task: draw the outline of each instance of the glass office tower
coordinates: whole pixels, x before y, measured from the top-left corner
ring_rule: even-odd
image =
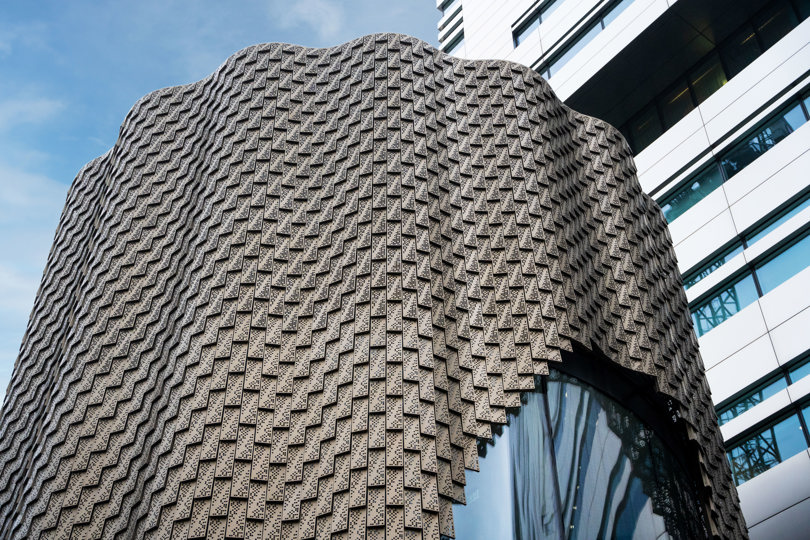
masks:
[[[602,118],[619,128],[633,151],[642,188],[656,200],[669,224],[701,351],[746,520],[753,538],[800,538],[810,526],[810,482],[794,480],[810,478],[808,423],[810,396],[810,293],[810,125],[810,3],[806,0],[744,1],[654,0],[516,0],[508,2],[460,0],[436,3],[443,12],[438,25],[441,49],[464,58],[499,58],[525,64],[544,76],[561,99],[574,109]]]

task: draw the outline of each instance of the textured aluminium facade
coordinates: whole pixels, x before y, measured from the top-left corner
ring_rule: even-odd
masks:
[[[368,36],[334,48],[313,49],[273,43],[241,50],[209,78],[192,85],[160,90],[139,101],[125,120],[116,147],[81,170],[70,191],[2,413],[0,447],[0,536],[22,538],[148,537],[167,538],[432,538],[453,534],[452,503],[464,500],[465,469],[477,469],[477,440],[487,440],[536,381],[577,346],[606,354],[605,360],[653,378],[681,434],[690,441],[707,525],[715,537],[741,537],[744,531],[665,223],[656,205],[640,190],[629,148],[615,128],[564,107],[539,75],[514,63],[454,59],[411,37],[389,34]]]
[[[805,0],[559,0],[494,2],[490,0],[458,0],[436,4],[444,10],[438,25],[441,49],[463,58],[500,58],[531,66],[546,77],[557,95],[573,109],[604,119],[621,130],[631,144],[642,189],[656,199],[666,214],[714,399],[750,534],[754,539],[806,538],[810,521],[810,393],[810,266],[810,184],[806,173],[810,164],[810,3]]]

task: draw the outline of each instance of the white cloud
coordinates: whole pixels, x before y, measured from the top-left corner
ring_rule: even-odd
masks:
[[[62,101],[53,99],[32,97],[33,98],[21,97],[19,98],[13,98],[0,102],[0,131],[7,131],[12,127],[24,124],[40,123],[52,118],[64,108],[64,104]]]
[[[306,26],[315,31],[321,40],[329,40],[337,37],[343,28],[344,14],[343,7],[333,0],[300,0],[292,3],[273,1],[271,5],[272,12],[271,16],[277,19],[283,27],[291,27]]]

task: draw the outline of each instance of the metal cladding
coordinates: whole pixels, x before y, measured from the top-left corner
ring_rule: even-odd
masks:
[[[323,50],[267,43],[240,51],[203,82],[153,92],[137,103],[124,121],[116,147],[86,166],[74,179],[2,411],[0,446],[0,535],[4,538],[435,538],[453,534],[452,502],[464,500],[465,468],[477,469],[476,439],[487,438],[534,381],[574,343],[599,350],[620,365],[654,376],[695,448],[710,525],[719,537],[744,537],[744,530],[666,225],[658,208],[640,189],[629,149],[615,128],[566,108],[539,75],[516,63],[454,59],[408,36],[381,33]]]

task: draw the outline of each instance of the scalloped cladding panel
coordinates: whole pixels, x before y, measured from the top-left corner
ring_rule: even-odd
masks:
[[[81,170],[69,193],[2,412],[0,448],[0,536],[66,538],[131,537],[182,538],[436,538],[453,534],[452,502],[464,500],[465,469],[477,469],[476,439],[489,437],[492,423],[503,423],[535,378],[575,342],[601,350],[620,365],[654,376],[695,448],[709,524],[717,537],[746,536],[664,219],[655,204],[639,190],[629,149],[615,128],[566,108],[537,74],[515,63],[456,60],[411,37],[384,33],[323,50],[271,43],[242,50],[203,82],[154,92],[138,102],[125,120],[116,147]]]

